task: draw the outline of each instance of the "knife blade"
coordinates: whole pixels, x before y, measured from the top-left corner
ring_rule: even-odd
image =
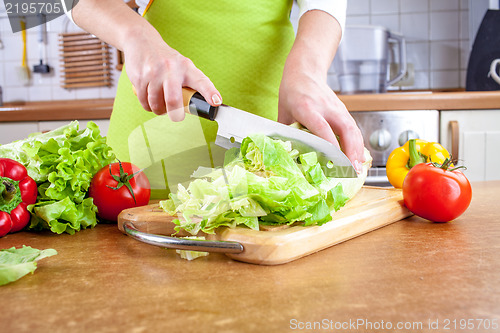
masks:
[[[316,151],[318,155],[318,160],[326,176],[341,178],[356,178],[357,174],[349,159],[338,147],[327,141],[315,135],[302,130],[285,125],[224,104],[220,106],[216,107],[211,106],[203,97],[200,93],[188,88],[183,88],[184,106],[186,112],[218,123],[217,135],[215,144],[226,149],[234,147],[239,147],[243,139],[252,134],[261,133],[273,138],[292,142],[292,147],[302,153]]]

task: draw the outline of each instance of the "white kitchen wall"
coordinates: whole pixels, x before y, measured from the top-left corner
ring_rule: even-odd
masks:
[[[21,66],[23,45],[21,32],[12,33],[9,21],[5,13],[4,3],[0,0],[0,85],[3,90],[3,103],[9,102],[86,99],[103,98],[113,98],[116,91],[116,83],[119,75],[115,68],[116,59],[115,50],[111,48],[114,87],[98,87],[71,89],[60,88],[61,79],[58,41],[60,33],[82,31],[64,15],[47,23],[46,56],[44,63],[48,63],[52,71],[48,74],[33,73],[33,66],[39,63],[38,27],[27,29],[27,47],[28,65],[31,71],[31,78],[26,86],[20,78],[16,70]]]
[[[469,0],[348,0],[347,15],[347,25],[379,25],[404,35],[407,42],[407,62],[414,65],[415,73],[414,85],[393,89],[409,90],[448,89],[465,88],[466,71],[471,42],[469,34]],[[332,65],[329,81],[334,89],[339,89]],[[292,14],[292,19],[296,21],[296,5]]]
[[[414,85],[394,89],[410,90],[445,89],[464,88],[468,58],[472,41],[469,35],[469,0],[348,0],[348,11],[347,24],[362,24],[381,25],[401,33],[406,37],[408,62],[414,65],[415,72]],[[22,47],[21,33],[13,34],[5,13],[4,3],[0,1],[0,85],[3,89],[4,102],[59,100],[101,98],[113,98],[117,87],[111,87],[76,89],[64,89],[60,87],[60,78],[58,48],[58,33],[81,31],[64,16],[47,23],[47,61],[53,70],[49,75],[33,73],[29,85],[23,85],[18,77],[16,69],[21,65]],[[31,68],[38,63],[39,56],[37,40],[37,29],[28,29],[28,64]],[[339,89],[332,67],[331,74],[332,89]],[[292,13],[292,22],[297,25],[297,8],[295,4]],[[120,73],[116,70],[113,76],[115,86]],[[112,60],[116,63],[116,56],[112,51]]]

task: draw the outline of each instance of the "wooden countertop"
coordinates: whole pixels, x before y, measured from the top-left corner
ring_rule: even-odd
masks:
[[[500,91],[493,91],[489,92],[444,92],[422,93],[417,92],[357,95],[338,95],[343,102],[351,112],[362,111],[398,110],[463,110],[486,109],[500,109]],[[109,119],[112,109],[114,99],[95,99],[90,100],[53,101],[47,102],[11,103],[0,107],[0,122],[49,120],[99,119]]]
[[[51,101],[19,103],[8,103],[0,107],[0,122],[29,121],[73,120],[78,119],[78,120],[109,119],[111,114],[114,99],[89,99],[87,100]]]
[[[463,110],[486,109],[500,109],[500,91],[491,91],[489,92],[447,92],[419,93],[415,92],[407,93],[368,94],[362,95],[343,95],[339,96],[346,106],[348,110],[353,111],[418,110]]]
[[[0,315],[3,332],[254,332],[312,331],[298,328],[318,321],[332,332],[381,332],[388,324],[420,325],[397,332],[495,332],[478,325],[500,325],[500,215],[498,208],[500,181],[473,183],[473,201],[468,211],[454,222],[437,224],[414,216],[290,263],[278,266],[260,266],[233,261],[221,254],[213,254],[190,262],[182,259],[172,250],[166,250],[139,242],[120,233],[115,225],[99,225],[94,229],[81,231],[73,236],[22,232],[0,239],[2,249],[26,244],[40,249],[55,248],[60,254],[40,261],[34,274],[0,288],[3,306]],[[460,319],[469,319],[475,329],[459,330]],[[429,328],[429,320],[439,325],[437,330]],[[343,325],[351,329],[335,329],[335,325]]]

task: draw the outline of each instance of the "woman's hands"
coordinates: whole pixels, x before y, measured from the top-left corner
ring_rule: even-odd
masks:
[[[327,13],[317,10],[313,10],[305,13],[300,20],[296,39],[285,65],[284,71],[279,93],[279,110],[278,121],[287,124],[298,122],[307,128],[313,133],[338,146],[337,135],[340,139],[340,145],[359,173],[362,168],[361,164],[364,160],[364,145],[362,135],[354,120],[344,105],[327,84],[327,74],[340,39],[340,26],[336,20]]]
[[[159,115],[167,113],[172,121],[179,121],[184,119],[182,92],[182,87],[186,86],[196,90],[213,106],[221,105],[222,101],[220,94],[208,77],[194,65],[192,61],[167,45],[160,36],[155,34],[148,37],[141,35],[137,36],[127,43],[124,49],[126,68],[127,74],[135,89],[139,100],[144,109]]]

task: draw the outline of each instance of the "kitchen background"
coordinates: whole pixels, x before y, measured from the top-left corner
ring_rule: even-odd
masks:
[[[405,86],[388,88],[390,90],[451,90],[464,88],[468,58],[475,33],[484,11],[475,8],[486,1],[471,0],[349,0],[347,24],[380,25],[396,32],[400,32],[407,40],[407,59],[410,76]],[[3,88],[3,102],[88,99],[99,98],[113,98],[119,73],[115,68],[117,57],[113,49],[111,55],[113,84],[108,87],[101,87],[70,89],[61,88],[59,51],[58,42],[60,33],[81,31],[64,16],[47,23],[46,52],[46,61],[51,67],[52,71],[48,74],[33,73],[29,84],[25,85],[16,72],[21,63],[23,46],[21,33],[12,33],[3,2],[0,2],[0,84]],[[31,68],[39,62],[38,29],[28,29],[27,39],[28,47],[28,66]],[[329,82],[333,89],[338,90],[338,83],[332,66]],[[296,27],[298,7],[294,5],[292,21]],[[475,12],[480,12],[479,17],[475,17]]]

